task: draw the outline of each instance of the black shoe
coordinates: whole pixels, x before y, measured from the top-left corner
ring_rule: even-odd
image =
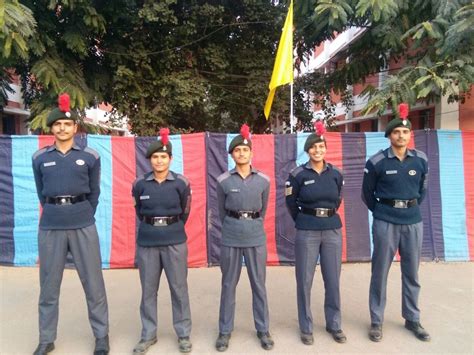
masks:
[[[54,342],[50,342],[52,343],[40,343],[35,350],[33,354],[34,355],[44,355],[54,350],[55,348]]]
[[[189,353],[192,349],[192,344],[189,337],[179,337],[178,340],[179,347],[179,351],[182,353]]]
[[[267,350],[271,350],[273,348],[274,344],[274,342],[269,332],[263,332],[257,331],[257,336],[260,340],[261,345],[263,349]]]
[[[345,343],[347,340],[347,338],[343,331],[341,329],[335,330],[331,330],[333,329],[326,328],[326,331],[331,334],[334,340],[339,343]]]
[[[308,345],[313,345],[314,341],[314,338],[312,333],[305,333],[301,332],[300,334],[300,338],[303,344]]]
[[[413,332],[413,333],[419,340],[424,341],[429,341],[431,340],[430,336],[427,331],[423,328],[419,322],[415,322],[406,320],[405,323],[405,328]]]
[[[229,340],[231,336],[231,334],[225,334],[219,333],[219,335],[216,341],[215,347],[217,351],[222,352],[226,351],[228,348],[229,344]]]
[[[133,350],[133,354],[136,355],[141,355],[146,353],[150,347],[156,343],[157,342],[157,338],[155,337],[149,340],[145,340],[141,339],[135,346]]]
[[[100,338],[96,338],[94,353],[92,354],[97,355],[108,355],[110,349],[109,344],[109,338],[107,334],[105,337]]]
[[[380,324],[371,324],[371,327],[369,333],[369,339],[375,342],[379,342],[382,340],[383,334],[382,329],[382,325]]]

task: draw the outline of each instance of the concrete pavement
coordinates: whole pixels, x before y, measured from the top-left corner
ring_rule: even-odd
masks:
[[[357,264],[343,264],[341,282],[343,314],[343,328],[348,338],[347,344],[336,344],[324,329],[322,278],[318,267],[314,281],[312,307],[315,324],[315,342],[313,346],[305,346],[299,341],[296,307],[296,288],[293,267],[269,267],[267,273],[267,286],[270,308],[271,332],[275,341],[275,348],[270,353],[261,349],[255,334],[251,309],[251,296],[249,282],[244,268],[238,288],[235,327],[227,354],[307,354],[350,353],[473,354],[474,293],[473,288],[474,263],[422,263],[420,271],[422,289],[420,303],[423,325],[431,334],[432,342],[422,343],[404,328],[401,316],[401,291],[400,268],[398,263],[394,263],[390,272],[387,309],[385,314],[384,339],[379,343],[373,343],[366,337],[369,325],[368,292],[370,273],[370,263]],[[39,277],[37,268],[0,267],[0,354],[31,354],[36,347],[38,338],[37,305],[39,290]],[[109,306],[110,324],[111,354],[130,354],[140,335],[140,320],[139,316],[140,286],[137,270],[104,270]],[[218,331],[217,327],[220,289],[220,268],[189,269],[189,285],[193,326],[192,337],[194,354],[215,354],[214,344]],[[56,348],[51,354],[92,354],[94,340],[88,323],[85,299],[79,279],[74,270],[65,270],[60,301],[60,315]],[[159,322],[158,341],[147,354],[178,354],[176,338],[172,326],[169,290],[164,273],[159,293]]]

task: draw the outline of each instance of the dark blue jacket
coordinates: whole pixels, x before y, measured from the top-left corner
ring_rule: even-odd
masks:
[[[137,244],[144,247],[157,246],[163,246],[183,243],[187,239],[184,226],[189,216],[191,203],[191,190],[189,182],[183,175],[170,171],[164,182],[158,183],[154,178],[153,172],[149,172],[134,181],[132,189],[132,194],[135,200],[135,207],[136,213],[141,222],[138,229]],[[179,216],[179,221],[175,223],[165,226],[154,226],[143,221],[143,216],[155,217]]]
[[[407,155],[403,161],[400,161],[394,154],[391,147],[374,154],[367,162],[364,171],[364,176],[362,190],[362,199],[367,206],[373,213],[373,217],[388,222],[395,224],[413,224],[422,221],[419,204],[424,200],[428,179],[428,162],[426,154],[418,150],[407,150]],[[378,202],[378,198],[389,199],[397,199],[404,200],[417,199],[418,205],[407,208],[397,208]]]
[[[32,163],[38,197],[43,208],[43,212],[40,221],[40,228],[45,230],[52,229],[77,229],[89,226],[95,223],[94,213],[97,207],[100,190],[100,158],[97,152],[87,147],[83,149],[74,144],[71,150],[64,154],[57,150],[55,145],[40,149],[32,156]],[[70,205],[57,205],[46,203],[46,197],[52,197],[68,195],[76,196],[86,194],[87,200]]]
[[[294,221],[297,229],[306,230],[325,230],[341,228],[342,226],[341,219],[337,213],[330,217],[318,217],[303,213],[300,209],[302,207],[311,209],[322,208],[336,209],[340,206],[342,199],[343,176],[340,170],[326,162],[323,170],[320,175],[311,167],[311,163],[307,162],[291,171],[285,186],[286,203],[289,211]]]

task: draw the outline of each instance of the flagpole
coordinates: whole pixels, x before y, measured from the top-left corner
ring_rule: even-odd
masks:
[[[293,128],[294,122],[293,104],[293,83],[290,83],[290,133],[293,134],[294,132],[294,126]]]

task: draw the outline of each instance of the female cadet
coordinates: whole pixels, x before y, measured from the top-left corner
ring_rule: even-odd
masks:
[[[137,262],[139,270],[142,292],[140,311],[142,326],[141,339],[133,350],[134,354],[145,354],[150,346],[156,343],[157,323],[157,293],[161,274],[164,269],[170,287],[172,304],[173,324],[178,340],[180,352],[190,352],[192,347],[190,339],[191,325],[191,319],[187,281],[187,254],[186,235],[184,227],[190,211],[191,195],[190,184],[185,177],[170,170],[170,165],[172,157],[172,148],[168,135],[169,129],[160,129],[160,139],[152,143],[147,150],[145,158],[149,159],[152,170],[136,180],[133,185],[132,194],[135,200],[135,209],[140,222],[137,239]]]
[[[303,148],[309,157],[309,161],[290,172],[285,188],[286,203],[297,229],[295,244],[295,266],[297,286],[297,297],[298,315],[301,341],[306,345],[312,345],[314,341],[313,334],[313,320],[311,310],[311,289],[316,265],[319,257],[325,288],[325,299],[324,306],[326,325],[326,329],[333,337],[336,342],[343,343],[347,340],[341,328],[341,319],[339,281],[341,268],[342,246],[341,220],[337,212],[341,202],[341,192],[343,184],[343,177],[341,172],[335,167],[324,160],[327,149],[326,141],[324,137],[325,129],[322,122],[317,121],[315,125],[316,132],[309,135]]]

